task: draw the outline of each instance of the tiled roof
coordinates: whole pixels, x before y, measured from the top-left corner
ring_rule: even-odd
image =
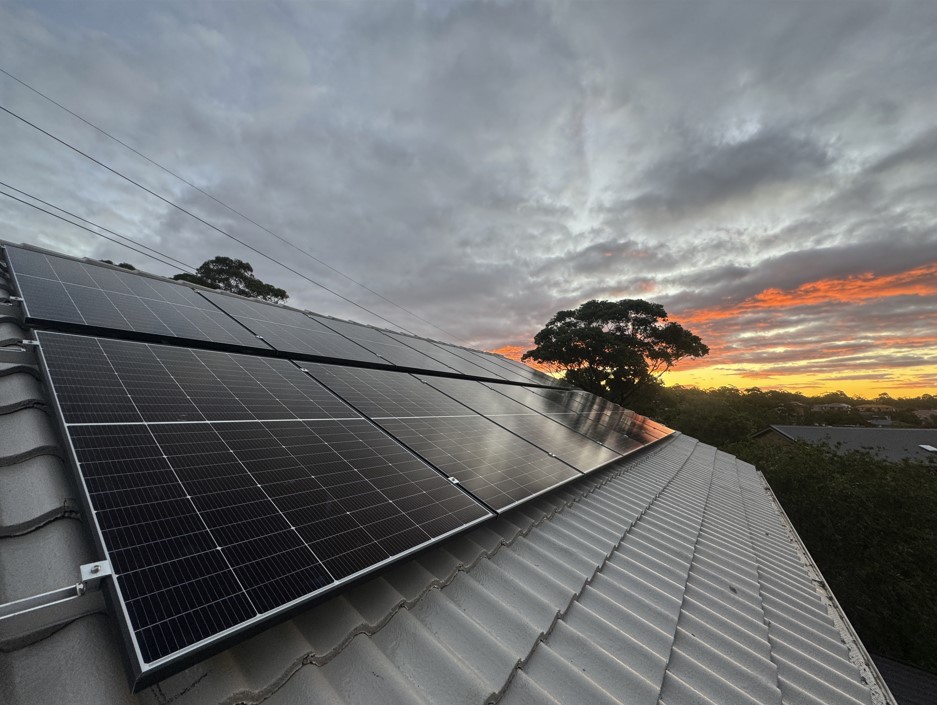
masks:
[[[934,459],[937,455],[920,447],[923,443],[937,448],[937,429],[883,428],[773,425],[755,434],[756,438],[773,431],[793,441],[804,441],[810,443],[823,443],[843,451],[868,451],[882,458],[895,462],[899,462],[905,459],[920,462],[927,462]]]
[[[717,703],[893,703],[759,473],[751,465],[679,434],[676,438],[519,507],[495,520],[447,541],[334,598],[132,696],[121,661],[121,642],[98,593],[89,593],[64,622],[6,639],[0,658],[0,702],[5,703],[289,703]],[[75,583],[79,565],[95,560],[87,532],[77,512],[74,483],[62,458],[31,351],[15,344],[30,333],[13,325],[0,355],[0,605]]]

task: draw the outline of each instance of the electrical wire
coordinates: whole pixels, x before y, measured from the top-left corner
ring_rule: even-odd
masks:
[[[465,339],[444,329],[425,318],[388,298],[298,246],[291,241],[268,228],[208,192],[174,171],[166,167],[82,116],[76,113],[28,83],[0,67],[0,72],[34,93],[135,154],[141,158],[205,196],[224,208],[247,221],[285,244],[335,273],[402,311],[454,339],[469,342]]]
[[[151,254],[91,229],[78,223],[71,221],[64,217],[15,196],[0,189],[0,195],[4,196],[25,205],[47,214],[69,224],[127,248],[144,256],[159,262],[173,269],[179,269],[179,267],[163,260]],[[91,223],[96,227],[100,227],[95,224]]]
[[[194,273],[195,267],[161,252],[129,237],[86,219],[68,210],[39,198],[34,195],[17,188],[0,180],[0,186],[7,188],[42,204],[66,214],[71,217],[94,226],[117,237],[130,242],[136,245],[159,255]]]
[[[122,179],[146,192],[170,206],[189,216],[226,237],[331,294],[392,326],[417,337],[417,334],[358,303],[344,296],[280,261],[177,204],[104,163],[0,104],[0,110],[20,121]]]

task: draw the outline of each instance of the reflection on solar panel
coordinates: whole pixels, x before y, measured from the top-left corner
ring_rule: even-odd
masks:
[[[492,371],[467,360],[454,354],[440,345],[427,340],[401,334],[387,333],[388,336],[431,357],[447,366],[452,370],[470,376],[490,378],[494,375],[497,378],[507,376],[497,374]]]
[[[24,301],[24,309],[28,322],[78,325],[132,332],[152,336],[171,337],[243,347],[270,349],[265,344],[190,288],[166,281],[6,245],[7,259],[12,269],[19,292]]]
[[[671,430],[603,399],[582,392],[556,389],[545,389],[486,383],[488,387],[519,402],[596,441],[623,454],[628,453],[671,434]]]
[[[384,360],[390,364],[402,367],[425,370],[432,370],[452,373],[452,369],[432,358],[405,345],[376,329],[366,326],[310,314],[311,318],[321,323],[328,328],[354,341]]]
[[[299,311],[240,297],[204,292],[203,295],[254,333],[260,336],[275,349],[288,353],[318,356],[343,360],[351,360],[383,364],[387,363],[360,345],[346,338]]]
[[[567,387],[565,383],[525,364],[503,356],[486,352],[472,350],[471,353],[475,356],[483,358],[494,364],[515,372],[523,376],[528,383],[535,384],[562,387]]]
[[[110,561],[116,580],[109,582],[124,621],[138,688],[162,675],[188,656],[307,601],[320,598],[342,584],[490,516],[476,501],[341,401],[289,361],[39,331],[37,336],[104,556]]]
[[[435,343],[441,348],[466,362],[480,367],[484,369],[488,372],[488,376],[494,379],[503,379],[513,382],[531,384],[531,379],[526,375],[522,374],[517,371],[509,369],[497,364],[495,361],[484,355],[475,355],[472,351],[456,346],[443,343]]]
[[[360,369],[316,364],[307,366],[310,373],[346,401],[493,508],[500,511],[578,476],[579,472],[532,444],[536,441],[512,433],[413,376],[390,371]],[[562,437],[564,429],[556,423],[556,441],[532,424],[526,429],[544,444],[561,446],[569,440]],[[592,461],[582,461],[591,470],[607,450],[582,439],[592,454]],[[569,455],[579,457],[585,451],[569,449]],[[548,426],[553,423],[544,418],[543,423]]]
[[[595,441],[571,430],[557,421],[545,416],[478,382],[466,380],[432,377],[421,377],[424,381],[512,432],[571,465],[581,472],[589,472],[621,457],[619,453],[612,451]]]

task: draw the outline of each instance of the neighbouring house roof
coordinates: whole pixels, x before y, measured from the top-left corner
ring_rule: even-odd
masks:
[[[495,520],[432,547],[341,594],[132,696],[121,661],[121,641],[98,591],[79,598],[81,606],[45,628],[4,636],[0,653],[0,702],[11,705],[31,703],[406,703],[716,703],[881,703],[894,701],[760,473],[752,466],[679,433],[669,440],[511,510]],[[77,582],[79,566],[97,559],[75,497],[77,491],[48,410],[48,399],[32,350],[18,342],[29,337],[15,304],[0,304],[0,563],[0,606]]]
[[[755,434],[753,438],[762,438],[770,434],[776,435],[791,441],[802,441],[812,443],[822,443],[843,451],[868,451],[882,458],[895,462],[909,460],[926,462],[937,455],[921,447],[923,445],[937,446],[937,429],[910,429],[886,428],[807,426],[772,425]]]
[[[937,702],[937,675],[909,665],[878,655],[873,655],[874,660],[880,671],[885,677],[893,694],[900,705],[932,705]]]

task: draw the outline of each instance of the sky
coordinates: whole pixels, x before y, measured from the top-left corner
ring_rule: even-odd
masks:
[[[937,392],[937,2],[721,2],[533,2],[453,0],[359,2],[64,2],[0,3],[0,67],[294,245],[289,246],[0,73],[0,105],[305,276],[298,276],[95,164],[6,112],[0,112],[0,181],[92,221],[193,266],[219,254],[250,260],[259,278],[287,289],[297,307],[491,350],[523,351],[553,314],[592,299],[642,298],[659,303],[712,348],[709,357],[682,363],[664,378],[670,383],[903,396]],[[0,195],[0,238],[88,257],[123,261],[164,276],[176,271]]]

